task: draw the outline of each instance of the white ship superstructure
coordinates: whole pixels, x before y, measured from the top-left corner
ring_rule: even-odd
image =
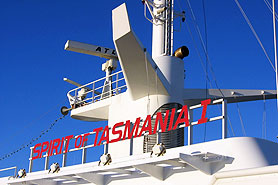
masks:
[[[48,142],[46,150],[43,143],[37,147],[31,147],[30,164],[26,174],[15,177],[0,178],[0,184],[92,184],[102,185],[111,184],[193,184],[277,184],[278,162],[278,143],[256,138],[244,137],[227,138],[227,104],[231,103],[276,98],[276,90],[214,89],[192,89],[184,88],[184,67],[183,58],[189,54],[188,47],[182,46],[174,52],[173,41],[174,37],[173,21],[176,15],[184,19],[184,11],[174,15],[173,8],[174,4],[173,0],[143,0],[146,11],[150,12],[149,20],[153,25],[153,32],[152,55],[150,55],[132,29],[125,3],[121,5],[112,11],[114,49],[91,45],[75,41],[67,41],[64,49],[68,50],[106,58],[107,62],[102,65],[102,70],[106,72],[106,76],[84,85],[79,84],[66,78],[64,80],[78,87],[71,90],[67,94],[71,108],[63,108],[62,113],[66,115],[69,111],[72,118],[92,122],[107,120],[108,126],[92,132],[62,139],[58,144],[60,148],[53,149],[55,141]],[[207,122],[213,122],[221,119],[221,139],[197,144],[193,144],[193,126]],[[86,162],[87,150],[97,145],[105,145],[104,152],[99,161],[95,162]],[[80,165],[67,166],[67,153],[76,151],[82,149],[82,161]],[[32,172],[32,166],[34,157],[45,159],[44,171]],[[206,117],[206,110],[211,105],[218,105],[222,113],[213,117]],[[63,158],[58,164],[49,165],[49,157],[58,154],[61,147]],[[67,142],[81,138],[79,147],[67,148]],[[187,126],[187,146],[184,146],[184,130]],[[193,112],[197,109],[202,112],[201,117],[195,117]],[[86,140],[86,136],[95,136],[95,141]],[[115,72],[119,64],[122,71]]]

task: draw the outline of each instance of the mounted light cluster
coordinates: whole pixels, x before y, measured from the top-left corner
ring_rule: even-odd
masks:
[[[112,161],[111,155],[109,154],[103,154],[100,158],[100,160],[98,164],[98,166],[102,165],[101,166],[109,165]]]
[[[24,169],[20,169],[18,172],[17,178],[24,178],[26,175],[26,170]]]
[[[57,162],[52,164],[51,165],[48,173],[58,173],[60,171],[60,167],[58,163]]]
[[[151,156],[153,155],[153,154],[157,156],[157,157],[162,156],[166,153],[166,148],[164,144],[162,143],[158,143],[160,144],[155,144],[152,149]]]

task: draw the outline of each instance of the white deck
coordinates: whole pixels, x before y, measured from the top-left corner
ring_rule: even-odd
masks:
[[[1,178],[0,184],[9,184],[13,185],[20,184],[38,184],[42,185],[47,184],[95,184],[99,185],[112,184],[153,184],[210,184],[250,184],[253,182],[267,182],[267,184],[277,184],[278,180],[278,166],[274,166],[278,164],[278,144],[266,140],[247,137],[237,137],[186,146],[170,149],[168,149],[165,155],[160,157],[150,157],[149,153],[122,158],[114,160],[109,166],[98,166],[98,162],[89,163],[61,168],[60,172],[53,174],[48,174],[48,171],[42,171],[30,173],[24,178],[13,179]]]

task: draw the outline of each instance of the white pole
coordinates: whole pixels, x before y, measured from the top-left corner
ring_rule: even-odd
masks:
[[[171,18],[170,22],[171,20],[170,24],[171,30],[171,35],[169,43],[170,41],[170,48],[169,48],[170,50],[169,55],[173,54],[173,45],[174,37],[173,39],[174,33],[174,0],[172,0],[171,9]]]
[[[226,139],[227,137],[227,118],[228,120],[227,113],[227,100],[223,99],[222,104],[222,117],[223,115],[222,122],[222,139]]]
[[[165,54],[165,22],[161,20],[165,19],[165,12],[159,13],[158,14],[158,10],[165,6],[165,0],[154,0],[153,2],[157,7],[158,8],[154,7],[153,10],[153,14],[158,18],[154,20],[153,28],[152,53],[152,58],[155,58],[161,56],[164,52]]]
[[[193,124],[192,126],[193,118],[193,110],[189,108],[188,110],[189,118],[189,123],[190,125],[188,127],[188,145],[194,144],[193,143]]]
[[[276,34],[276,28],[275,13],[275,0],[272,1],[273,7],[273,22],[274,38],[274,48],[275,60],[275,64],[276,78],[276,82],[277,98],[277,112],[278,110],[278,80],[277,65],[277,49]]]

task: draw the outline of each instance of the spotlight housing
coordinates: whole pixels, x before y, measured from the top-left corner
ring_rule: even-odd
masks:
[[[178,58],[183,59],[183,58],[188,56],[189,54],[189,49],[185,46],[181,46],[183,47],[178,48],[174,53],[173,55]]]
[[[164,144],[162,143],[158,143],[160,144],[155,144],[152,149],[151,156],[154,154],[155,156],[160,157],[158,156],[163,156],[166,152],[166,148]]]
[[[26,170],[24,169],[20,169],[18,172],[18,173],[17,177],[20,178],[24,178],[26,175]]]
[[[68,115],[69,111],[73,109],[72,108],[68,108],[65,106],[63,106],[60,110],[63,116],[64,114],[64,116]]]
[[[101,166],[109,165],[112,161],[111,155],[109,154],[103,154],[100,158],[100,160],[98,166],[102,165]]]
[[[51,165],[48,173],[58,173],[60,171],[60,167],[58,163],[56,162],[57,163],[52,163]]]

